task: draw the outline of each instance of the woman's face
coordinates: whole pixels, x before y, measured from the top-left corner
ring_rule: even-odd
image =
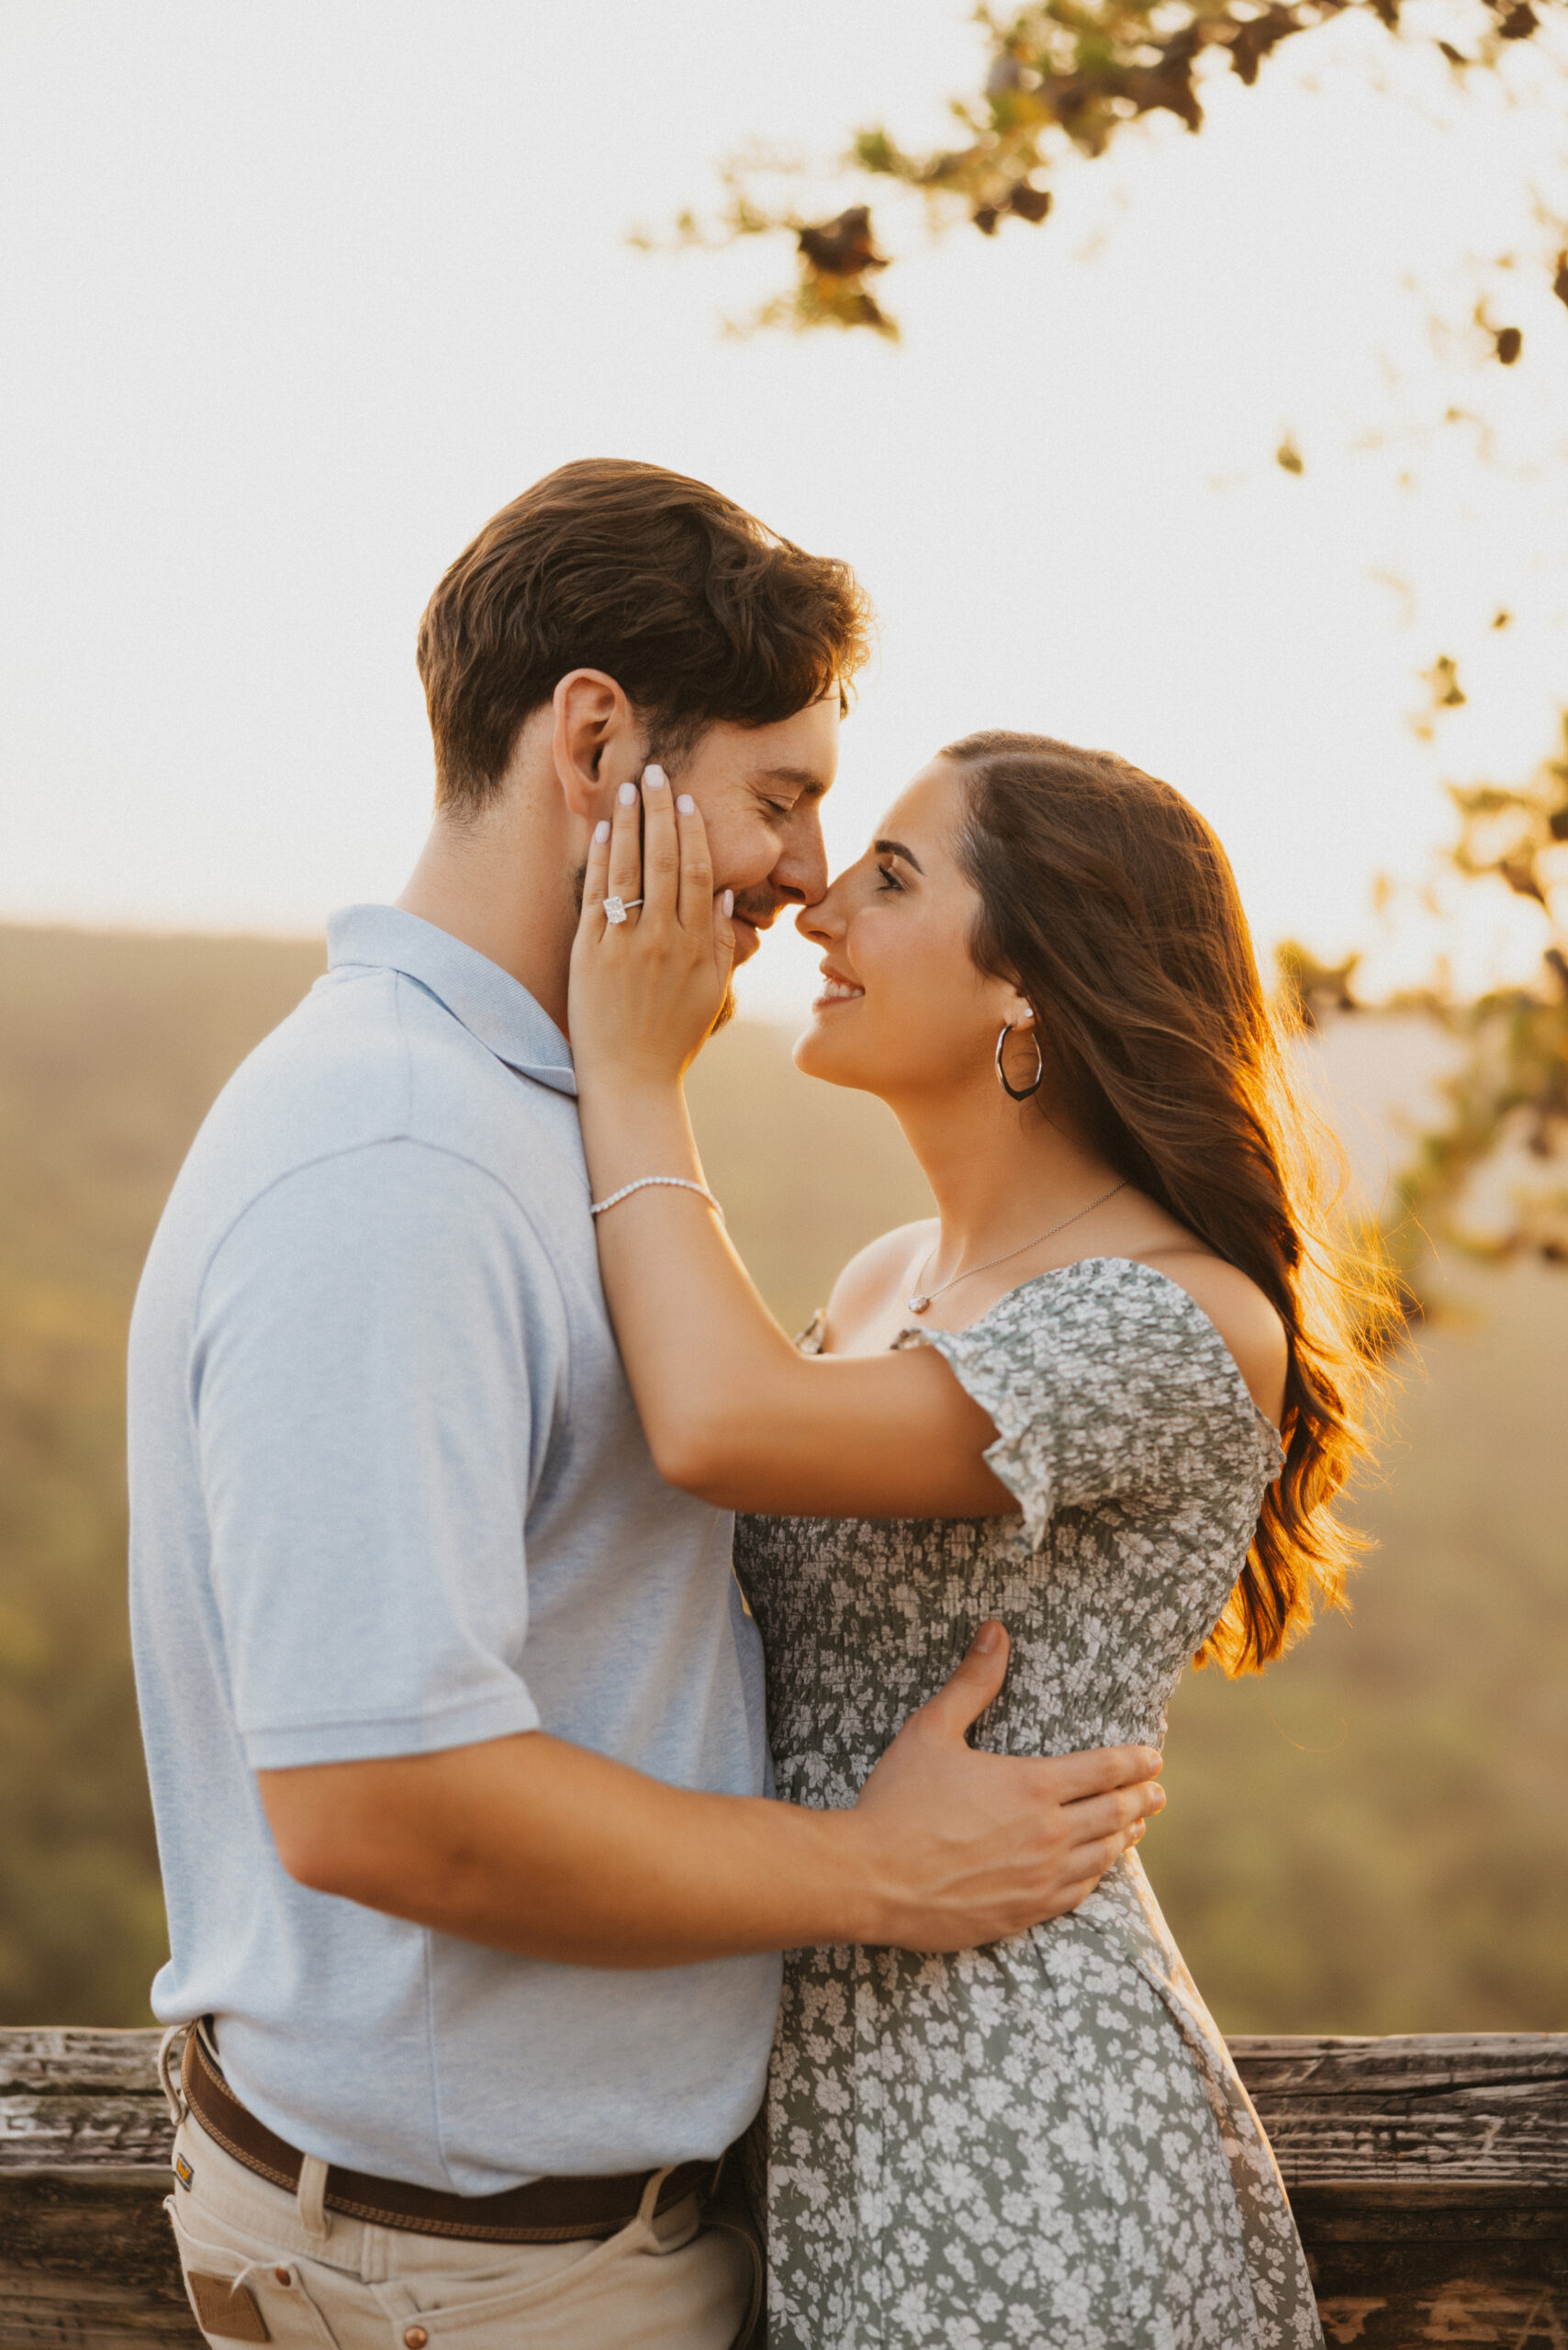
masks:
[[[969,942],[979,908],[978,894],[958,866],[956,843],[964,811],[958,768],[938,756],[918,774],[880,821],[876,838],[859,860],[834,880],[823,899],[797,916],[797,928],[823,950],[822,990],[813,1004],[812,1021],[793,1048],[796,1065],[812,1077],[892,1099],[974,1080],[991,1081],[991,1059],[1000,1025],[1027,1012],[1012,985],[979,972],[970,957]]]

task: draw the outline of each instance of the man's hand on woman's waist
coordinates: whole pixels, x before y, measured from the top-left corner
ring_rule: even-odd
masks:
[[[303,1886],[481,1944],[565,1964],[615,1968],[659,1968],[768,1950],[851,1942],[948,1952],[997,1941],[1077,1907],[1164,1803],[1155,1751],[1129,1746],[1056,1758],[1002,1757],[970,1748],[966,1732],[1002,1686],[1009,1645],[1002,1626],[986,1625],[950,1681],[904,1724],[851,1809],[830,1811],[675,1788],[589,1751],[535,1731],[427,1754],[259,1773],[260,1790],[283,1867]]]

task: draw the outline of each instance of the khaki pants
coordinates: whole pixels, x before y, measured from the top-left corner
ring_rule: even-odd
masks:
[[[500,2245],[395,2231],[319,2210],[251,2172],[218,2147],[188,2113],[176,2132],[175,2155],[190,2166],[190,2186],[180,2176],[168,2203],[193,2308],[214,2350],[230,2350],[233,2343],[270,2341],[283,2350],[736,2350],[751,2337],[755,2301],[759,2299],[760,2254],[745,2226],[730,2216],[703,2225],[695,2196],[651,2218],[661,2173],[649,2188],[641,2214],[611,2238],[544,2245]]]

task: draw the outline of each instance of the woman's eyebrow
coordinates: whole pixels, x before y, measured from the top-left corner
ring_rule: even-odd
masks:
[[[923,874],[924,869],[915,855],[904,845],[892,839],[877,839],[872,845],[876,853],[894,856],[909,864],[915,872]]]

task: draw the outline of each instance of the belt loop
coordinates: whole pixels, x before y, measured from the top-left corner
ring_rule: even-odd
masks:
[[[634,2224],[653,2233],[660,2193],[677,2165],[671,2165],[651,2172],[648,2176],[641,2199]]]
[[[169,2027],[164,2032],[160,2042],[157,2061],[159,2079],[174,2128],[179,2130],[186,2118],[188,2109],[180,2086],[178,2069],[174,2062],[176,2042],[180,2044],[181,2055],[189,2026],[180,2023]]]
[[[297,2201],[300,2222],[307,2235],[318,2242],[326,2240],[332,2223],[326,2210],[324,2199],[328,2181],[329,2165],[319,2158],[306,2154],[302,2158],[297,2195]]]

